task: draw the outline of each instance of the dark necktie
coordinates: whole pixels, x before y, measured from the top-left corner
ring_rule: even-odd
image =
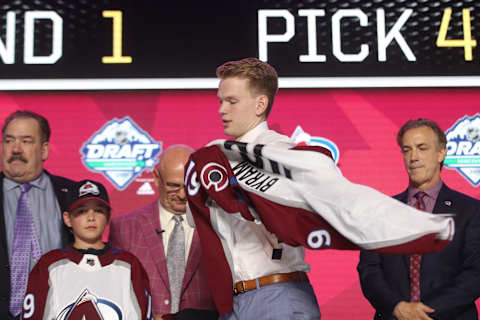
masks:
[[[10,312],[13,316],[17,316],[22,311],[23,300],[26,290],[29,272],[30,260],[32,256],[36,262],[41,256],[41,251],[38,238],[37,237],[33,220],[31,206],[28,200],[27,194],[32,186],[27,183],[20,185],[21,193],[17,205],[16,217],[14,231],[14,240],[11,261],[10,260],[11,270],[10,279],[11,283],[10,306]]]
[[[420,302],[420,276],[421,254],[411,254],[410,257],[410,264],[411,296],[411,302]],[[425,210],[424,198],[427,194],[424,192],[418,192],[415,196],[417,200],[415,207],[420,210]]]
[[[183,220],[182,216],[178,215],[174,215],[175,225],[168,242],[167,259],[168,278],[169,278],[171,297],[171,312],[175,313],[179,311],[179,307],[181,291],[185,269],[185,236],[182,222]]]

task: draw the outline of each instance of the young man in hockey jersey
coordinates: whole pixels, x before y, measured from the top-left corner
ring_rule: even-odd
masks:
[[[148,278],[144,269],[136,257],[127,252],[112,248],[109,244],[102,241],[103,233],[110,220],[111,208],[107,192],[102,184],[89,180],[84,180],[75,184],[68,194],[68,210],[63,213],[64,222],[72,231],[74,238],[73,245],[66,248],[51,251],[43,256],[35,266],[30,275],[23,307],[22,319],[143,319],[148,320],[152,319]]]
[[[304,319],[320,319],[320,312],[315,295],[306,275],[310,270],[310,266],[304,261],[305,247],[294,247],[279,242],[276,236],[267,231],[263,224],[233,219],[229,215],[219,214],[217,218],[222,228],[218,231],[224,240],[223,249],[231,259],[233,286],[238,292],[234,297],[233,312],[222,315],[221,320],[266,319],[291,319],[297,317]],[[255,58],[247,58],[242,60],[228,62],[217,68],[217,75],[220,79],[217,95],[220,105],[219,110],[225,135],[229,136],[240,142],[262,144],[287,149],[295,146],[295,143],[286,136],[269,129],[266,120],[271,110],[278,86],[278,74],[272,66]]]

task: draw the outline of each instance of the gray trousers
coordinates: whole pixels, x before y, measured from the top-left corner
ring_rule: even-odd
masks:
[[[321,318],[318,304],[312,287],[309,282],[287,282],[269,285],[234,296],[233,307],[233,312],[222,316],[218,319],[223,320],[286,320],[294,319],[317,320]]]

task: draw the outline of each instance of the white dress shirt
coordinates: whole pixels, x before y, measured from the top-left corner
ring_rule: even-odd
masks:
[[[248,280],[277,273],[287,273],[297,271],[310,272],[310,267],[304,260],[305,252],[305,248],[301,247],[293,247],[283,243],[278,244],[278,240],[275,235],[268,232],[260,221],[252,222],[245,220],[238,215],[228,214],[224,212],[221,208],[214,206],[217,209],[211,210],[211,224],[221,240],[227,260],[229,263],[234,283],[243,280]],[[261,144],[283,148],[289,148],[295,145],[288,137],[268,129],[267,122],[262,122],[256,127],[248,132],[239,139],[240,142],[245,142]],[[283,248],[281,259],[272,259],[271,254],[264,247],[274,239],[276,246]],[[263,231],[259,233],[259,229]],[[254,212],[253,208],[250,209]]]
[[[168,247],[168,242],[175,225],[174,214],[166,210],[159,202],[159,215],[160,223],[162,230],[162,237],[165,254],[165,257],[167,257]],[[193,237],[194,230],[187,222],[186,215],[182,214],[183,219],[182,224],[184,229],[185,239],[185,262],[187,262],[190,249]]]

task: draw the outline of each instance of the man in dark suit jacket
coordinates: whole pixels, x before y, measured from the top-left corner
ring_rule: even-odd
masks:
[[[443,320],[478,319],[475,300],[480,297],[480,201],[448,188],[441,180],[440,173],[446,153],[446,136],[434,121],[423,119],[408,121],[399,131],[397,141],[402,150],[405,165],[409,178],[409,188],[394,198],[432,213],[453,213],[455,222],[455,234],[451,243],[439,253],[425,254],[421,256],[419,282],[420,292],[419,301],[414,298],[415,294],[413,285],[415,276],[414,267],[411,262],[412,257],[404,255],[392,255],[361,252],[358,268],[363,293],[376,310],[375,319],[436,319]]]
[[[150,282],[154,315],[158,316],[177,312],[177,310],[172,310],[172,297],[166,258],[169,239],[174,225],[172,219],[176,214],[185,217],[186,207],[186,198],[183,186],[184,174],[184,167],[191,153],[191,148],[184,146],[174,146],[164,151],[154,172],[155,183],[159,192],[159,200],[123,216],[113,219],[110,225],[110,240],[113,246],[129,251],[139,258],[147,272]],[[198,234],[184,219],[183,224],[185,236],[186,251],[188,255],[185,260],[185,269],[178,306],[178,311],[189,309],[196,309],[191,311],[192,319],[201,319],[202,314],[211,315],[213,320],[218,317],[211,295],[200,261],[201,252]],[[197,309],[213,310],[204,312]]]
[[[19,318],[18,314],[11,314],[10,310],[19,309],[11,306],[19,303],[23,305],[22,301],[14,302],[11,298],[11,275],[14,263],[11,259],[13,252],[13,242],[15,235],[16,207],[20,192],[19,188],[20,184],[29,183],[33,186],[27,193],[31,208],[35,227],[42,254],[53,249],[59,248],[69,240],[70,236],[61,219],[62,210],[66,208],[65,199],[66,193],[74,182],[62,177],[51,175],[43,169],[43,162],[48,158],[49,148],[50,127],[47,120],[40,115],[29,111],[16,111],[6,119],[2,128],[2,171],[0,175],[0,310],[0,319],[12,319]],[[47,223],[42,227],[36,223],[41,220]],[[28,271],[34,266],[30,264]]]

